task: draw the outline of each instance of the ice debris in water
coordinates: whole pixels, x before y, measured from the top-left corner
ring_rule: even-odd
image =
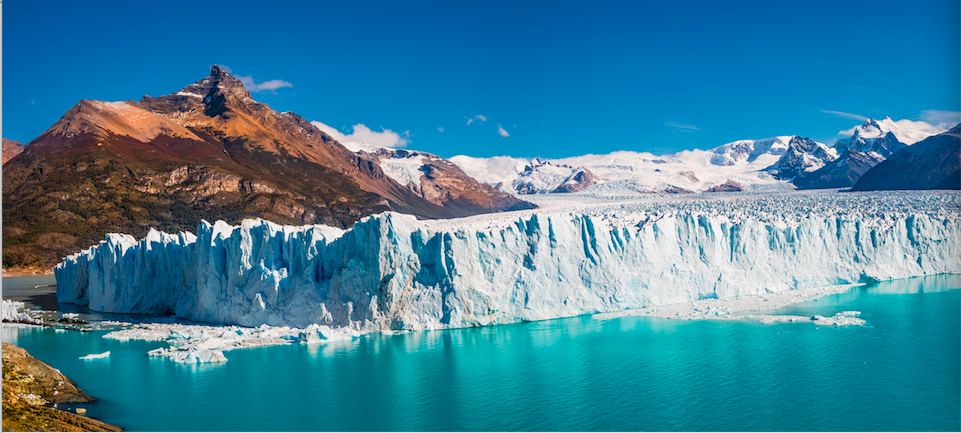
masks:
[[[355,331],[347,329],[334,330],[327,326],[311,325],[304,329],[285,327],[272,327],[265,325],[255,328],[248,328],[236,326],[222,326],[158,323],[143,323],[105,334],[103,338],[121,341],[139,340],[146,341],[162,341],[168,343],[170,347],[154,349],[147,353],[151,356],[165,357],[179,363],[210,363],[227,361],[224,351],[242,348],[299,343],[319,343],[327,341],[348,340],[361,335]]]
[[[92,354],[81,357],[78,359],[87,360],[102,359],[110,356],[110,351],[108,351],[103,353],[97,354]]]
[[[720,299],[783,293],[791,290],[961,271],[961,194],[946,192],[837,193],[837,191],[688,198],[665,197],[617,203],[559,201],[541,209],[429,221],[391,212],[363,218],[348,231],[326,226],[282,226],[261,220],[245,220],[239,225],[200,223],[197,235],[151,232],[140,242],[127,235],[111,234],[98,245],[64,259],[56,268],[58,301],[89,306],[92,310],[121,313],[172,314],[183,320],[236,325],[308,328],[311,324],[348,331],[420,330],[480,326],[638,309],[707,299]],[[308,342],[326,335],[318,327],[303,337]],[[300,340],[300,330],[286,338]],[[157,340],[169,340],[169,331]]]

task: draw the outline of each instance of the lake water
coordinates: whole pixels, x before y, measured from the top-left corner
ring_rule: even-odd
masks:
[[[229,361],[221,365],[184,365],[146,356],[147,351],[165,344],[106,340],[101,333],[56,332],[52,330],[4,328],[2,337],[57,368],[100,401],[86,405],[89,415],[131,431],[414,430],[612,430],[913,431],[961,430],[961,275],[910,279],[881,283],[777,310],[775,314],[831,315],[842,310],[860,310],[866,327],[829,328],[805,323],[760,324],[755,322],[685,321],[639,317],[600,320],[583,317],[473,329],[413,333],[395,336],[375,335],[323,345],[291,345],[226,351]],[[110,358],[84,362],[78,357],[110,350]],[[9,284],[17,281],[4,278],[4,298]]]

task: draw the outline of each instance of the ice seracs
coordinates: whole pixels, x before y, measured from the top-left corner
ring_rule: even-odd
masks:
[[[282,226],[261,220],[246,220],[239,225],[201,223],[196,236],[153,233],[139,242],[128,236],[110,235],[99,245],[65,259],[56,269],[59,302],[77,303],[108,312],[169,313],[193,321],[251,326],[288,326],[302,329],[312,325],[363,332],[436,329],[490,325],[632,309],[710,298],[721,299],[829,285],[961,271],[961,221],[958,194],[885,193],[881,194],[788,194],[684,200],[653,200],[603,204],[579,204],[450,220],[424,221],[390,212],[363,219],[347,231],[324,226]],[[327,332],[316,328],[316,339]]]
[[[42,325],[42,321],[32,317],[24,311],[25,306],[24,302],[7,300],[5,298],[0,305],[2,309],[2,321],[10,323],[19,323],[37,325]]]

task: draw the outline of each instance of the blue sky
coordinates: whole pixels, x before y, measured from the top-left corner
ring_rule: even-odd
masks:
[[[665,2],[654,4],[638,2],[565,3],[549,2],[252,2],[7,2],[3,19],[3,137],[26,142],[37,137],[80,99],[128,100],[171,93],[208,75],[210,64],[221,64],[256,83],[291,84],[254,93],[254,98],[279,111],[291,111],[349,133],[355,125],[407,134],[408,147],[442,155],[558,157],[626,150],[666,153],[695,148],[707,149],[734,140],[796,134],[831,143],[838,132],[859,124],[858,116],[920,120],[954,119],[961,107],[961,15],[958,0],[905,2]]]

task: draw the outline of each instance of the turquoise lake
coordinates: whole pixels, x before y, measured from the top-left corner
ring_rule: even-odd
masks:
[[[844,310],[860,310],[867,326],[832,328],[803,323],[764,324],[746,321],[689,321],[636,317],[601,320],[583,317],[460,330],[423,332],[392,336],[376,335],[322,345],[289,345],[225,351],[229,361],[219,365],[183,365],[145,355],[164,343],[106,341],[102,333],[56,332],[51,329],[4,328],[1,336],[61,371],[99,401],[85,406],[89,415],[131,431],[355,431],[409,430],[662,431],[960,431],[961,419],[961,276],[951,275],[882,282],[769,312],[775,314],[831,315]],[[110,350],[110,358],[85,362],[78,357]],[[4,278],[4,298],[18,283],[18,279]]]

